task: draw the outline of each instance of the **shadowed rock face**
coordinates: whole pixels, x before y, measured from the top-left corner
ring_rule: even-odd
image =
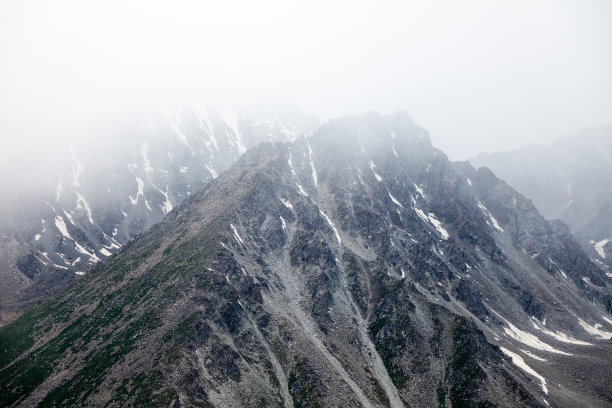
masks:
[[[76,276],[86,273],[95,263],[107,258],[130,239],[146,231],[161,220],[174,206],[201,189],[235,161],[249,147],[261,142],[290,141],[303,134],[313,132],[316,124],[313,119],[295,112],[244,111],[236,112],[225,104],[212,103],[199,106],[178,106],[171,109],[143,110],[126,113],[122,117],[109,119],[107,124],[92,125],[69,142],[44,146],[18,161],[4,165],[0,172],[0,186],[3,192],[0,202],[0,277],[3,283],[0,293],[0,323],[9,319],[25,306],[36,303],[70,283]]]
[[[312,137],[285,144],[262,144],[250,150],[223,174],[171,211],[162,222],[134,240],[60,294],[0,330],[0,400],[3,405],[56,405],[121,406],[472,407],[604,406],[612,397],[609,387],[610,331],[610,281],[589,259],[564,225],[546,222],[529,201],[485,169],[475,170],[466,163],[452,163],[430,144],[427,134],[403,112],[385,117],[373,113],[336,120],[321,127]]]
[[[592,259],[607,272],[612,273],[612,126],[601,126],[587,129],[572,135],[560,138],[548,146],[528,146],[509,152],[479,155],[469,160],[476,166],[487,166],[497,175],[526,196],[532,199],[540,212],[549,219],[560,219],[566,223]]]

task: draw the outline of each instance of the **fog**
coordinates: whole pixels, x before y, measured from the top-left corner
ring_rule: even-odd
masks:
[[[607,0],[565,1],[514,1],[505,3],[485,1],[380,1],[374,2],[265,0],[256,2],[224,1],[213,2],[109,1],[3,1],[0,5],[0,163],[41,140],[60,136],[75,123],[135,105],[183,101],[221,95],[255,104],[264,100],[292,100],[304,111],[323,119],[375,109],[383,113],[406,109],[419,125],[429,130],[432,141],[453,159],[464,159],[481,151],[507,150],[529,143],[544,143],[584,127],[612,122],[612,2]]]

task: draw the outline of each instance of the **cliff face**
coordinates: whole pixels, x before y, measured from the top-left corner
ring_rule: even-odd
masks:
[[[383,117],[373,113],[331,121],[310,137],[290,143],[263,144],[253,148],[211,183],[168,213],[162,222],[127,245],[63,292],[0,330],[0,399],[2,405],[175,406],[389,406],[434,407],[489,406],[512,407],[603,405],[612,398],[609,369],[611,326],[609,277],[592,263],[563,224],[547,222],[528,200],[486,170],[448,161],[443,153],[432,147],[427,134],[402,113]]]

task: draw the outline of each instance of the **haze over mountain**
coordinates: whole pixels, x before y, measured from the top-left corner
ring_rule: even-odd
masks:
[[[530,202],[487,169],[474,169],[467,163],[454,163],[432,146],[426,131],[415,125],[405,112],[386,116],[371,113],[334,120],[320,127],[311,138],[301,137],[291,143],[263,143],[247,151],[233,166],[170,211],[161,223],[136,238],[60,294],[0,329],[0,399],[3,405],[36,406],[76,405],[83,406],[403,406],[420,407],[461,406],[542,407],[609,406],[612,397],[610,369],[612,326],[611,279],[589,259],[563,223],[546,221]]]
[[[317,123],[314,118],[304,115],[288,106],[282,111],[275,111],[262,107],[238,109],[224,102],[212,101],[189,106],[179,105],[162,108],[144,108],[128,111],[119,117],[112,116],[94,124],[89,123],[71,131],[73,135],[60,141],[52,140],[0,167],[0,183],[3,193],[0,199],[0,287],[0,323],[14,316],[26,306],[56,292],[74,279],[75,275],[82,275],[98,262],[107,258],[129,240],[146,231],[186,198],[200,190],[234,162],[247,148],[262,142],[289,141],[300,135],[313,132]]]
[[[495,2],[479,0],[294,1],[290,0],[158,1],[4,0],[0,2],[0,407],[267,407],[491,408],[495,407],[612,408],[612,127],[612,92],[612,0]],[[572,137],[554,138],[590,126]]]
[[[491,154],[481,154],[468,160],[474,165],[489,167],[497,175],[526,196],[532,199],[539,211],[548,219],[561,219],[566,223],[579,240],[589,255],[612,277],[612,125],[585,129],[579,132],[559,138],[548,146],[530,145],[516,150]]]
[[[108,0],[100,3],[75,0],[3,0],[0,9],[0,162],[25,145],[60,135],[65,126],[84,116],[125,109],[135,104],[151,105],[211,95],[236,97],[256,102],[280,95],[295,100],[302,111],[317,115],[323,121],[339,116],[372,110],[387,113],[405,109],[432,134],[435,144],[454,160],[463,160],[482,151],[510,150],[531,142],[546,143],[567,132],[597,124],[612,123],[612,55],[609,44],[612,33],[612,3],[608,0],[561,1],[555,0],[492,2],[480,0],[384,0],[379,2],[262,0],[255,2],[240,0],[210,1]]]

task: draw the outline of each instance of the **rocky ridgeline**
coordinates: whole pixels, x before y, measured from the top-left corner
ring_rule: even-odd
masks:
[[[169,212],[163,221],[125,246],[63,292],[0,329],[0,400],[2,405],[173,406],[246,406],[485,407],[605,406],[612,398],[609,369],[611,350],[610,279],[588,257],[563,224],[547,222],[525,198],[485,169],[476,170],[466,163],[452,163],[431,144],[426,132],[403,113],[387,116],[372,113],[328,122],[309,138],[298,138],[294,143],[258,144],[225,172]]]

